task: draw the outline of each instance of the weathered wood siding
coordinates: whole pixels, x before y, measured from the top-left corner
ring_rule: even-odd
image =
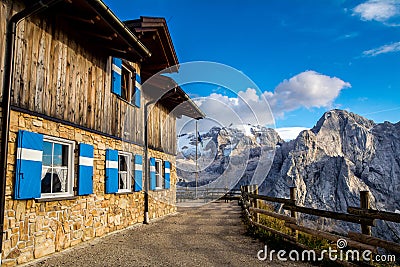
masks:
[[[33,111],[95,130],[142,144],[143,140],[143,109],[135,107],[123,101],[111,92],[111,61],[109,56],[85,43],[84,37],[81,42],[76,36],[72,35],[70,30],[55,19],[40,19],[36,18],[23,21],[18,25],[15,58],[13,88],[12,105]]]
[[[6,31],[7,23],[8,19],[12,16],[12,14],[19,10],[23,9],[22,8],[21,4],[16,1],[6,0],[0,0],[0,90],[0,100],[2,100],[3,86],[4,64],[5,49],[6,43]]]
[[[86,42],[85,38],[77,36],[74,32],[55,18],[33,17],[22,21],[18,25],[14,56],[14,73],[12,83],[12,105],[65,121],[140,144],[144,144],[144,98],[142,93],[142,106],[138,108],[122,100],[116,95],[111,92],[111,58],[100,50]],[[149,147],[171,154],[176,154],[176,118],[168,113],[166,108],[158,104],[152,109],[149,120]],[[6,0],[0,0],[0,38],[0,57],[1,75],[3,72],[6,21],[10,18],[13,10],[19,10],[23,8]],[[140,73],[140,65],[132,63],[133,67]],[[0,79],[2,85],[3,74]]]
[[[163,106],[157,103],[154,107],[149,109],[148,127],[149,145],[150,148],[154,148],[165,152],[171,154],[176,154],[176,118]]]

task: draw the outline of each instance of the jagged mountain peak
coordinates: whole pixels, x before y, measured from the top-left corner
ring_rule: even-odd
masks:
[[[277,145],[284,142],[275,130],[263,126],[247,124],[240,124],[234,125],[232,124],[226,127],[212,127],[208,132],[200,132],[200,138],[196,137],[197,135],[193,133],[182,134],[178,136],[177,172],[181,182],[177,185],[184,186],[192,185],[194,178],[194,171],[196,156],[196,139],[199,140],[197,150],[198,168],[201,185],[210,183],[217,184],[222,181],[216,181],[220,176],[227,175],[231,177],[233,182],[232,186],[236,185],[235,179],[245,179],[248,184],[253,177],[254,171],[262,157],[263,161],[260,165],[264,167],[269,164],[264,161],[268,158],[272,163],[273,153]],[[260,177],[262,180],[267,170]],[[236,173],[230,174],[236,170]]]
[[[322,117],[318,121],[316,125],[310,130],[316,134],[317,134],[322,130],[320,129],[325,129],[333,131],[341,130],[347,126],[345,125],[352,125],[360,127],[367,129],[371,129],[376,125],[374,121],[365,118],[357,114],[344,110],[337,109],[333,109],[324,113]]]
[[[345,212],[348,206],[359,206],[359,190],[367,190],[371,192],[371,204],[374,209],[392,211],[400,210],[400,197],[397,193],[400,189],[400,122],[395,124],[387,122],[377,124],[359,115],[343,110],[332,110],[325,113],[320,119],[314,128],[301,132],[296,139],[286,143],[277,149],[272,167],[260,190],[264,194],[288,197],[289,186],[295,185],[298,189],[298,199],[300,205],[323,209]],[[400,229],[392,224],[382,224],[374,229],[376,235],[398,242],[400,238]],[[349,225],[341,223],[335,226],[328,225],[334,231],[356,229]]]

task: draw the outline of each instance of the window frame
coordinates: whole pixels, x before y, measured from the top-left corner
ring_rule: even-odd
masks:
[[[135,103],[136,83],[136,79],[137,69],[132,66],[125,60],[121,58],[120,58],[122,62],[121,63],[121,71],[120,75],[121,83],[120,94],[116,93],[112,91],[118,98],[127,103],[135,107],[140,108]],[[127,91],[127,96],[125,99],[123,96],[123,76],[124,78],[123,72],[125,71],[129,73],[129,79]],[[113,58],[114,57],[110,57],[112,63]],[[112,68],[111,71],[112,73]]]
[[[155,158],[155,163],[156,183],[155,190],[160,190],[165,188],[165,179],[164,174],[163,161],[164,160]],[[160,167],[160,172],[157,172],[157,165],[161,166]]]
[[[132,98],[133,76],[134,78],[133,74],[134,74],[130,67],[123,61],[121,69],[121,95],[120,97],[127,102],[131,104]],[[128,87],[125,89],[127,90],[126,95],[127,95],[125,99],[122,95],[123,90],[123,81],[124,77],[123,73],[124,71],[128,72]]]
[[[123,151],[118,151],[118,192],[116,193],[127,193],[132,192],[132,170],[133,172],[132,163],[132,153]],[[126,171],[127,175],[127,188],[125,189],[120,189],[120,172],[121,174],[120,167],[120,156],[124,156],[127,157],[127,166],[128,170]]]
[[[67,171],[68,169],[67,182],[67,192],[49,193],[41,193],[40,199],[46,199],[57,198],[70,197],[75,195],[74,189],[75,177],[75,141],[51,136],[43,135],[43,142],[47,142],[64,145],[68,146],[68,164]],[[43,171],[43,165],[44,167],[43,160],[43,155],[42,158],[42,173]],[[54,152],[52,151],[52,157]],[[42,182],[42,175],[41,180]]]

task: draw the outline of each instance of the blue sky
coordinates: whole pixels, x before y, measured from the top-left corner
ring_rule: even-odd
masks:
[[[379,122],[387,120],[393,122],[399,121],[400,103],[400,1],[392,0],[370,0],[356,1],[334,0],[317,1],[313,0],[271,0],[267,1],[251,0],[245,2],[233,0],[227,1],[223,0],[183,1],[144,0],[128,1],[105,0],[105,2],[121,20],[133,19],[142,16],[156,16],[165,17],[179,58],[180,63],[195,61],[212,61],[232,66],[247,75],[258,87],[270,103],[277,127],[312,127],[323,113],[332,108],[346,109]],[[212,93],[224,95],[224,90],[218,90],[212,86],[188,88],[190,95],[206,97]],[[244,93],[248,88],[242,88]]]

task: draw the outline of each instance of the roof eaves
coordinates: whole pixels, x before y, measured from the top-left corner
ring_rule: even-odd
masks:
[[[106,22],[116,31],[124,34],[124,38],[129,44],[137,46],[146,57],[150,57],[151,53],[139,40],[132,32],[112,11],[102,0],[86,0]]]

